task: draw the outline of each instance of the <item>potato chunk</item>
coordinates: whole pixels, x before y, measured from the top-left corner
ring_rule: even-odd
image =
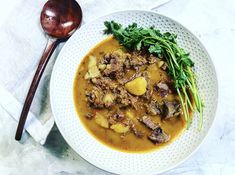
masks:
[[[126,114],[127,118],[128,118],[134,123],[132,124],[137,124],[138,122],[137,118],[136,118],[134,113],[130,111],[127,111]]]
[[[89,59],[88,68],[90,68],[94,66],[96,66],[97,61],[96,63],[96,57],[91,55],[90,54]]]
[[[106,64],[100,64],[99,63],[98,68],[102,71],[106,68]]]
[[[104,128],[109,128],[109,124],[107,119],[102,115],[98,113],[96,113],[95,118],[95,122],[99,125]]]
[[[159,69],[160,68],[164,65],[164,61],[159,61],[158,64]]]
[[[88,71],[85,76],[84,78],[87,79],[98,77],[101,75],[99,70],[96,64],[96,57],[92,56],[89,56]]]
[[[131,81],[126,83],[125,86],[125,87],[127,90],[129,92],[134,95],[143,95],[146,91],[147,86],[147,82],[145,78],[143,77],[139,77],[135,78],[135,79]]]
[[[103,103],[104,101],[105,106],[111,106],[114,101],[114,97],[115,98],[113,94],[109,93],[105,94],[103,98]]]
[[[134,114],[132,112],[128,111],[127,110],[126,115],[129,119],[135,119]]]
[[[128,126],[124,126],[124,125],[120,123],[115,123],[117,124],[113,124],[110,128],[114,130],[115,132],[120,133],[125,133],[129,131],[130,127],[127,125]]]

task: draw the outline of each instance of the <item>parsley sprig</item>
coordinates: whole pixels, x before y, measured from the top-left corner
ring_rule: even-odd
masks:
[[[121,45],[130,50],[140,50],[144,48],[148,50],[148,52],[166,61],[168,66],[168,74],[172,77],[174,81],[174,85],[179,96],[182,106],[183,111],[188,128],[191,124],[190,111],[195,111],[193,103],[194,102],[197,110],[200,114],[199,127],[199,131],[202,127],[203,115],[203,103],[199,96],[199,95],[195,80],[195,75],[192,69],[194,65],[193,61],[190,59],[189,54],[185,52],[183,48],[179,47],[176,41],[177,36],[174,34],[169,32],[163,33],[153,27],[148,28],[138,27],[136,23],[134,23],[124,28],[122,25],[113,21],[105,21],[104,24],[106,28],[104,31],[105,34],[113,34],[116,39],[118,40]]]

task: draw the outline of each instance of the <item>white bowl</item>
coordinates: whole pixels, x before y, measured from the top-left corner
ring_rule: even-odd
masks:
[[[84,25],[70,38],[61,51],[56,61],[51,78],[50,91],[51,105],[56,123],[61,133],[69,145],[81,156],[86,160],[96,166],[102,169],[113,173],[122,174],[154,174],[166,171],[176,166],[190,156],[199,146],[207,134],[213,122],[216,110],[218,94],[216,73],[211,60],[207,52],[199,40],[187,29],[177,22],[169,18],[150,11],[132,10],[134,11],[123,11],[114,13],[104,16]],[[113,20],[125,25],[135,22],[140,26],[147,27],[154,26],[163,32],[168,31],[177,34],[177,41],[186,51],[190,53],[192,59],[195,63],[195,69],[197,76],[197,83],[201,97],[205,103],[203,125],[202,131],[198,132],[198,113],[194,113],[193,121],[190,129],[185,131],[179,138],[169,145],[157,151],[139,154],[121,152],[108,147],[97,140],[93,136],[89,134],[77,115],[74,104],[73,97],[73,84],[75,75],[79,64],[84,56],[98,43],[107,37],[103,33],[104,27],[103,23],[107,20]]]

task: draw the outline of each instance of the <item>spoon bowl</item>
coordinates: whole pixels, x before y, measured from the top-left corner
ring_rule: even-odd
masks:
[[[48,39],[47,45],[41,58],[30,87],[23,107],[18,125],[15,137],[16,140],[20,140],[31,104],[42,75],[47,64],[52,54],[56,47],[60,42],[64,41],[70,37],[76,30],[80,26],[82,19],[82,12],[81,8],[78,3],[74,0],[48,0],[44,6],[41,13],[40,19],[41,25],[45,33],[49,36]]]
[[[43,29],[49,36],[60,39],[64,39],[70,37],[79,26],[80,26],[82,17],[82,12],[81,8],[78,3],[74,0],[50,0],[44,5],[40,18],[41,24]]]

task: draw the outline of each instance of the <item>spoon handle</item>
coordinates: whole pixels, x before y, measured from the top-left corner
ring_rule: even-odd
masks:
[[[40,81],[42,75],[49,60],[52,54],[58,43],[56,39],[50,38],[49,37],[47,44],[47,45],[42,56],[37,69],[36,71],[30,87],[26,98],[24,104],[19,121],[15,137],[16,140],[20,140],[21,138],[24,127],[29,110],[35,94],[37,88]]]

